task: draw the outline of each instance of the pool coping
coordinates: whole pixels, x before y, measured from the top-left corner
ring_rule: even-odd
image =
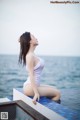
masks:
[[[57,120],[67,120],[67,119],[57,113],[46,107],[38,102],[37,101],[37,105],[35,105],[32,103],[32,99],[29,97],[25,95],[20,91],[16,88],[13,88],[13,100],[22,100],[23,101],[34,109],[38,111],[38,112],[46,117],[50,120],[54,120],[52,119]]]

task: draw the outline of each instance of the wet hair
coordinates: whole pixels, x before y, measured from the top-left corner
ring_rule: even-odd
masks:
[[[19,63],[25,65],[26,65],[26,56],[29,50],[30,46],[30,41],[31,39],[30,32],[26,32],[22,34],[19,39],[20,44],[20,48],[19,59]]]

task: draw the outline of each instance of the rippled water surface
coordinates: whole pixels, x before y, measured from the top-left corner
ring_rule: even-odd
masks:
[[[43,70],[42,75],[41,83],[46,84],[52,85],[57,87],[61,92],[62,94],[61,99],[62,103],[61,104],[66,106],[79,112],[80,112],[80,57],[63,57],[45,56],[39,56],[44,59],[45,62],[45,66]],[[27,77],[27,73],[25,67],[19,65],[18,62],[18,56],[16,55],[0,55],[0,97],[5,97],[13,94],[12,92],[14,87],[20,87],[20,89],[25,81],[26,81]]]

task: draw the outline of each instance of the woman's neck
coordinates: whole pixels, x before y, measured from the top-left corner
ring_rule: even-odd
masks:
[[[36,47],[37,46],[30,46],[28,53],[31,52],[29,53],[34,53],[34,51]]]

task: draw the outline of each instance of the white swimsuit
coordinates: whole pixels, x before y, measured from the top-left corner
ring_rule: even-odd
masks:
[[[36,86],[37,84],[39,86],[40,85],[41,75],[42,71],[44,67],[44,60],[39,57],[37,58],[39,58],[39,62],[37,64],[34,68],[34,74]],[[24,83],[23,86],[26,86],[27,84],[31,84],[30,77],[29,75],[27,79]],[[27,65],[26,68],[27,70]]]

